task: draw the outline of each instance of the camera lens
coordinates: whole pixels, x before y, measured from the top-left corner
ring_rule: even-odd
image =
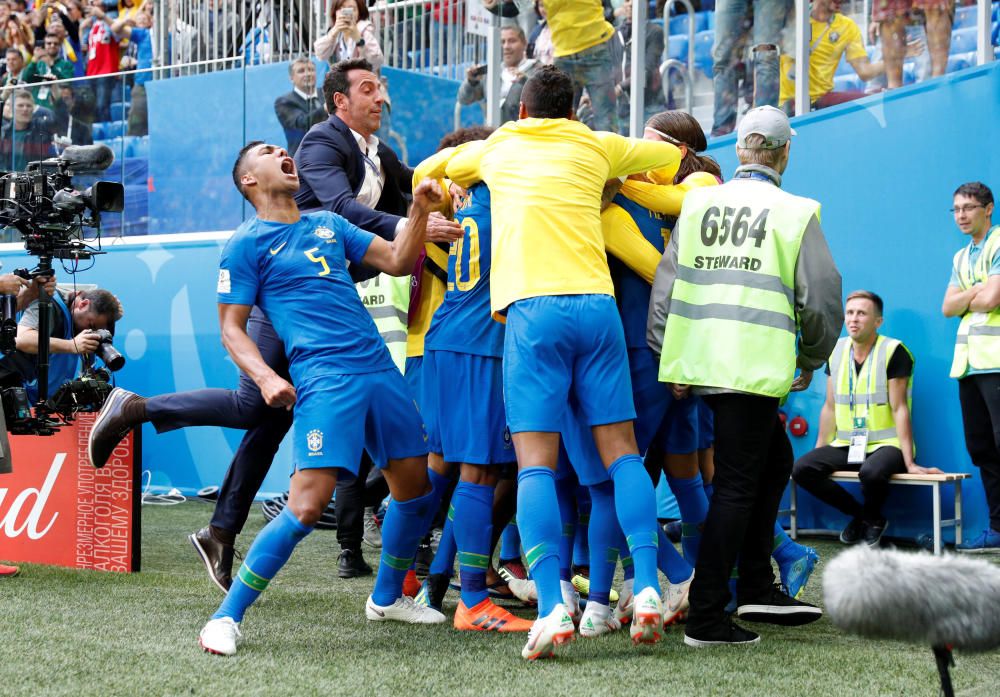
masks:
[[[97,353],[107,367],[112,371],[118,371],[125,365],[125,359],[114,347],[109,340],[105,340],[98,346]]]

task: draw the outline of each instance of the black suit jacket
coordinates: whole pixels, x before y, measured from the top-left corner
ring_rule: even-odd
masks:
[[[327,115],[321,97],[305,99],[293,90],[280,96],[275,100],[274,107],[276,115],[284,130],[289,154],[294,155],[302,139],[310,127],[326,119]]]
[[[378,154],[386,178],[381,196],[374,210],[357,202],[356,197],[364,180],[365,164],[358,144],[347,125],[335,115],[331,115],[327,120],[312,127],[303,139],[294,157],[300,180],[300,188],[294,197],[301,211],[324,209],[339,214],[359,227],[387,239],[392,239],[399,219],[407,213],[409,195],[412,191],[412,170],[400,161],[394,152],[383,143],[379,143]]]

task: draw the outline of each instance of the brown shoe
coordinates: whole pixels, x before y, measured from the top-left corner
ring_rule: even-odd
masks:
[[[234,555],[233,545],[220,542],[212,533],[210,527],[206,527],[188,536],[205,565],[211,580],[221,591],[227,593],[232,583],[232,570]]]
[[[133,427],[145,421],[145,398],[121,388],[115,388],[109,395],[97,417],[88,438],[88,452],[91,463],[96,469],[104,466],[117,446]]]

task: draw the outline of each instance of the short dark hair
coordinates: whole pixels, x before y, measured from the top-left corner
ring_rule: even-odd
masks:
[[[991,189],[981,182],[976,181],[962,184],[954,192],[953,197],[960,195],[974,199],[984,207],[994,203],[994,198]]]
[[[884,304],[882,298],[874,292],[866,290],[856,290],[849,294],[846,299],[845,304],[854,299],[866,299],[872,302],[876,309],[878,316],[882,316],[884,308]]]
[[[14,92],[14,102],[20,100],[27,99],[33,103],[34,105],[35,101],[34,96],[30,90],[24,89],[19,89]]]
[[[264,143],[260,140],[254,140],[246,144],[239,152],[233,166],[232,173],[233,180],[236,187],[246,200],[250,200],[245,191],[240,181],[245,169],[243,163],[246,155],[251,149]]]
[[[289,76],[293,76],[294,66],[301,63],[312,64],[312,60],[308,56],[300,55],[293,59],[289,64]]]
[[[115,332],[115,323],[123,317],[123,310],[119,301],[110,291],[100,288],[79,291],[73,298],[73,302],[77,299],[85,299],[90,301],[91,305],[90,310],[97,315],[107,318],[108,329],[113,336]]]
[[[529,117],[542,118],[569,118],[573,112],[574,100],[574,92],[572,79],[567,73],[553,66],[541,66],[527,81],[522,91],[521,100]]]
[[[473,127],[458,129],[444,136],[438,145],[438,151],[451,147],[455,147],[468,142],[487,139],[494,131],[493,127],[483,126],[473,126]]]
[[[5,50],[5,55],[12,53],[15,53],[22,56],[23,57],[20,50],[14,46],[10,46]]]
[[[366,59],[355,59],[337,62],[332,66],[324,78],[323,87],[324,99],[329,114],[334,114],[336,110],[334,95],[340,93],[347,96],[349,92],[349,72],[353,70],[363,70],[374,73],[373,66]]]
[[[527,38],[523,29],[519,25],[513,24],[515,25],[505,25],[501,27],[501,31],[508,30],[513,31],[517,34],[521,41],[527,42]]]

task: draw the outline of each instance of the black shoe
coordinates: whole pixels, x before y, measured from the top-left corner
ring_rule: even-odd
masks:
[[[343,549],[338,560],[338,576],[345,579],[372,575],[372,569],[365,561],[360,550]]]
[[[220,541],[212,534],[210,527],[206,527],[188,536],[205,565],[211,581],[225,593],[230,589],[232,582],[232,570],[234,554],[233,545],[227,544]]]
[[[429,541],[429,538],[425,538],[419,545],[414,558],[414,570],[417,575],[421,577],[426,577],[429,573],[429,568],[433,561],[435,553]]]
[[[120,388],[115,388],[108,396],[92,427],[88,440],[88,451],[91,464],[96,468],[104,467],[114,449],[126,436],[131,429],[145,420],[145,398]]]
[[[450,579],[447,574],[429,574],[425,579],[418,594],[414,600],[419,604],[424,604],[441,612],[444,597],[449,589]]]
[[[889,524],[886,519],[882,519],[874,523],[866,523],[863,537],[864,543],[871,548],[877,548],[880,544],[882,538]]]
[[[745,629],[735,624],[731,618],[727,618],[718,624],[698,630],[693,630],[689,627],[685,629],[684,643],[688,646],[699,648],[721,645],[747,645],[759,643],[760,639],[759,635],[754,632]]]
[[[821,608],[797,600],[788,595],[776,584],[759,597],[750,599],[750,602],[740,602],[737,609],[737,615],[742,619],[753,622],[760,622],[788,626],[798,626],[818,620],[823,614]]]
[[[865,522],[859,518],[853,518],[842,531],[839,538],[842,543],[852,545],[857,543],[864,539],[866,528]]]

